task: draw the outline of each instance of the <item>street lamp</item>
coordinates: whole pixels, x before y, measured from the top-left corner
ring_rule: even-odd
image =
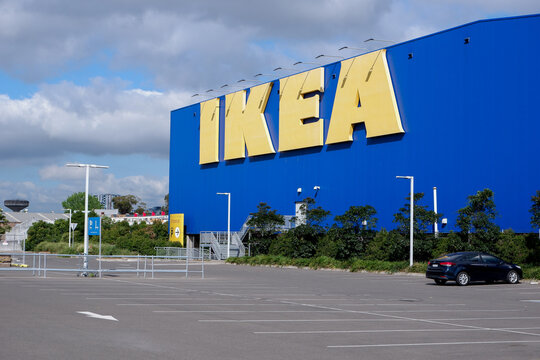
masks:
[[[68,240],[68,244],[70,248],[71,246],[71,225],[72,213],[72,209],[66,209],[64,210],[69,210],[69,224],[68,235],[69,233]]]
[[[89,180],[89,168],[102,168],[106,169],[110,166],[106,166],[91,164],[75,164],[69,163],[64,166],[69,167],[82,167],[86,168],[86,173],[85,196],[85,208],[84,215],[85,213],[84,232],[84,255],[83,270],[87,271],[88,267],[88,208],[88,202]]]
[[[226,192],[222,193],[218,192],[217,195],[227,195],[228,197],[228,226],[227,231],[228,235],[227,246],[227,258],[231,257],[230,256],[230,215],[231,197],[231,193]]]
[[[413,228],[414,224],[413,220],[414,214],[414,176],[396,176],[396,178],[401,179],[409,179],[410,181],[410,267],[414,266],[413,265]]]

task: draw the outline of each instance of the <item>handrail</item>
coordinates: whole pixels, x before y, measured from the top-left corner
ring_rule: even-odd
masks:
[[[155,273],[184,273],[186,277],[191,273],[200,273],[202,278],[204,278],[204,255],[197,258],[187,256],[151,256],[129,255],[96,255],[32,253],[25,253],[26,259],[32,257],[32,266],[23,267],[20,263],[18,267],[0,267],[0,271],[32,271],[32,275],[47,277],[47,272],[77,272],[85,276],[89,274],[99,274],[100,279],[103,273],[137,273],[137,277],[142,273],[145,278],[148,273],[151,273],[153,279]],[[86,258],[95,260],[98,262],[95,268],[91,266],[85,270],[82,266],[81,260],[78,267],[52,267],[47,265],[47,258],[57,258],[59,257],[81,259]],[[102,261],[105,259],[118,259],[118,261],[134,259],[137,259],[136,268],[122,268],[102,269]],[[160,264],[155,262],[156,259],[161,259],[169,261],[180,260],[185,262],[183,268],[173,269],[169,268],[165,269],[157,268]],[[2,252],[0,255],[20,256],[20,253],[10,253]],[[195,270],[189,269],[190,264],[192,266],[200,266],[201,270]],[[189,260],[201,260],[198,262],[189,262]],[[148,260],[150,260],[150,268],[148,268]],[[144,267],[140,268],[142,260]]]

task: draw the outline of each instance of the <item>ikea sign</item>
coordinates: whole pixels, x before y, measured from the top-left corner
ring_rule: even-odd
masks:
[[[279,126],[279,145],[277,150],[272,142],[265,117],[268,101],[275,82],[258,85],[246,90],[237,91],[226,95],[222,105],[222,99],[216,98],[200,103],[200,136],[199,165],[219,162],[220,140],[224,142],[224,159],[229,160],[293,150],[353,141],[353,129],[356,124],[364,123],[367,138],[396,134],[404,132],[401,121],[386,57],[386,49],[377,51],[341,61],[341,67],[330,118],[324,119],[320,117],[320,100],[325,91],[324,74],[324,66],[284,78],[279,80],[278,122]],[[325,120],[329,121],[326,142],[323,133]],[[220,139],[220,124],[224,120],[224,138]],[[223,104],[225,109],[224,114],[220,119],[220,108]]]

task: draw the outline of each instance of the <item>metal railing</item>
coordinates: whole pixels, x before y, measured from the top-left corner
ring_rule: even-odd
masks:
[[[184,274],[186,278],[191,274],[195,273],[200,274],[204,279],[204,256],[199,257],[179,256],[155,256],[127,255],[86,255],[88,259],[88,268],[84,270],[83,265],[85,255],[33,253],[26,252],[25,257],[26,263],[20,260],[22,253],[0,253],[0,255],[11,256],[12,262],[11,267],[0,267],[0,271],[21,271],[32,272],[32,276],[36,276],[46,278],[48,272],[68,272],[76,273],[81,276],[102,276],[109,273],[135,273],[137,277],[142,276],[146,279],[149,274],[153,280],[156,273],[175,273]]]
[[[193,248],[171,247],[155,247],[156,252],[156,256],[170,257],[173,256],[187,257],[190,259],[200,259],[202,256],[206,259],[210,259],[209,249],[199,248]]]

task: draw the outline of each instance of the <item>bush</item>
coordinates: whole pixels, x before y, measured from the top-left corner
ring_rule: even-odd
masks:
[[[468,242],[463,240],[461,236],[451,231],[447,236],[439,237],[435,242],[435,247],[432,253],[432,258],[437,258],[445,254],[463,251],[469,251],[473,250],[472,246]]]
[[[517,235],[511,230],[505,230],[499,237],[499,239],[496,244],[497,255],[506,261],[509,262],[520,264],[524,263],[529,255],[530,252],[527,246],[525,237],[522,235]]]
[[[73,247],[69,247],[68,243],[58,242],[52,242],[44,241],[35,246],[34,251],[39,252],[48,252],[54,254],[78,254],[77,249]]]
[[[294,258],[310,258],[315,255],[317,248],[317,244],[322,235],[316,228],[308,225],[301,225],[280,235],[271,245],[269,250],[269,254],[286,256]]]
[[[540,280],[540,267],[537,266],[525,265],[522,267],[523,273],[523,278],[528,279],[533,279]]]
[[[367,245],[364,257],[367,260],[395,261],[399,261],[408,258],[409,242],[407,238],[407,240],[396,231],[387,232],[385,229],[381,229],[375,236],[373,240]]]

